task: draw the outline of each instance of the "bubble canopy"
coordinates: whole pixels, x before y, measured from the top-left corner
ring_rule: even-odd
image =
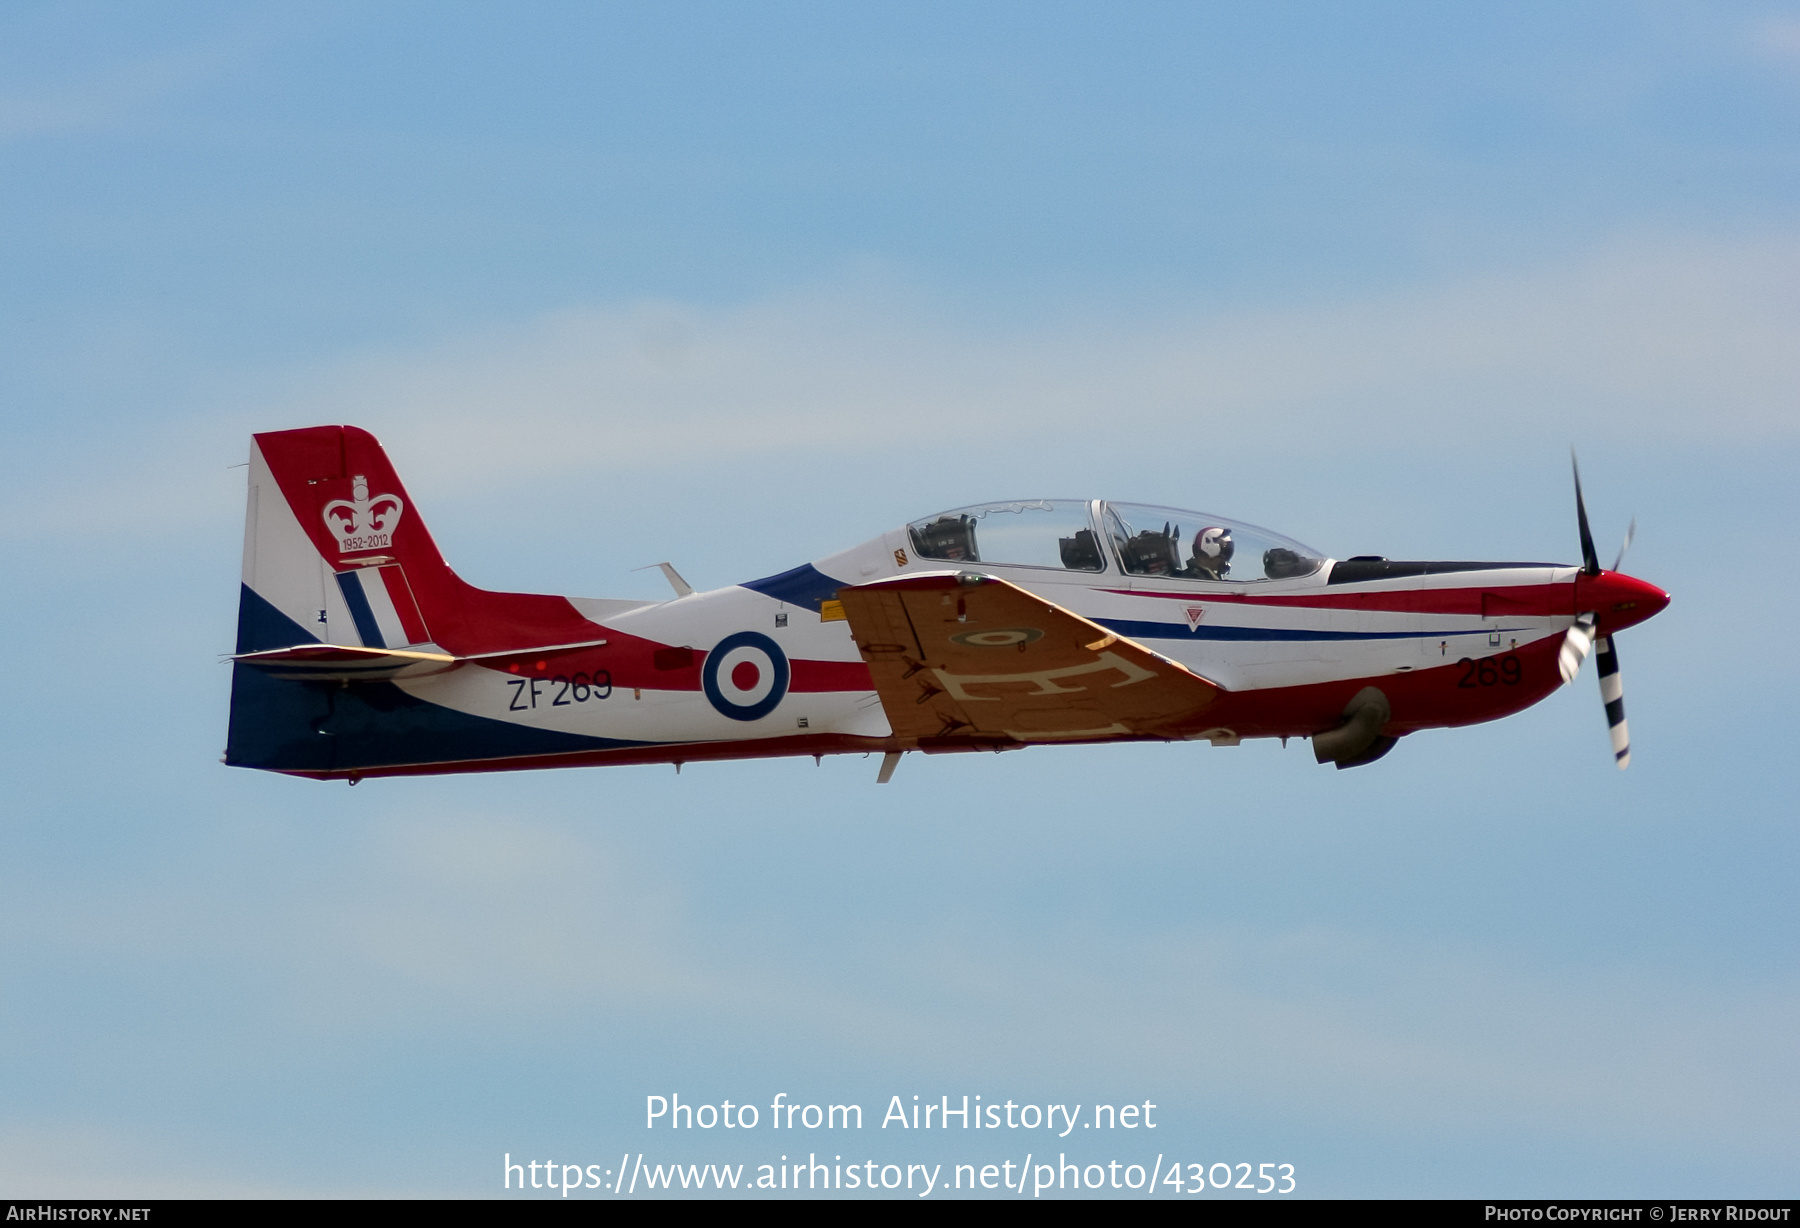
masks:
[[[1084,500],[1049,499],[1004,501],[959,508],[909,523],[907,529],[914,555],[922,559],[1022,566],[1097,573],[1115,566],[1125,574],[1217,582],[1247,582],[1301,578],[1318,572],[1325,560],[1318,552],[1290,538],[1244,522],[1204,512],[1148,505]]]
[[[1293,539],[1247,523],[1202,512],[1138,504],[1108,503],[1101,505],[1107,535],[1126,573],[1209,580],[1253,581],[1291,579],[1311,575],[1323,567],[1324,556]]]

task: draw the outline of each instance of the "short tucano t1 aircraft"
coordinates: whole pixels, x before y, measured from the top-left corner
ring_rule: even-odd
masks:
[[[1525,709],[1571,679],[1594,649],[1618,767],[1630,761],[1614,637],[1667,605],[1663,590],[1599,565],[1575,476],[1582,564],[1329,558],[1281,535],[1210,513],[1079,498],[984,503],[926,517],[809,564],[709,592],[695,592],[668,563],[660,564],[676,595],[660,603],[496,592],[474,588],[450,570],[377,439],[354,426],[322,426],[253,437],[226,764],[323,779],[515,769],[879,752],[884,783],[905,752],[1000,751],[1038,744],[1310,738],[1317,761],[1346,768],[1376,761],[1411,731],[1489,721]]]

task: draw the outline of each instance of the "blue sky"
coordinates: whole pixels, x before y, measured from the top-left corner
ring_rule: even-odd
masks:
[[[10,6],[0,20],[0,541],[9,570],[0,874],[0,1194],[496,1194],[502,1153],[610,1164],[625,1150],[758,1164],[773,1140],[665,1142],[638,1127],[643,1097],[856,1099],[873,1113],[893,1094],[1163,1105],[1154,1152],[1295,1164],[1306,1194],[1793,1196],[1800,1120],[1791,703],[1800,332],[1800,7],[1712,5],[1281,5]],[[1614,773],[1592,677],[1500,725],[1416,735],[1373,768],[1327,772],[1299,746],[1089,748],[909,762],[885,789],[861,758],[320,785],[220,767],[245,455],[250,432],[344,420],[382,437],[454,565],[476,584],[597,596],[659,596],[641,565],[669,557],[700,586],[766,575],[944,506],[1018,495],[1097,496],[1218,509],[1342,555],[1576,558],[1566,447],[1579,447],[1603,556],[1637,515],[1631,570],[1671,590],[1675,604],[1620,644],[1637,761]],[[835,1151],[961,1162],[987,1153],[869,1130]]]

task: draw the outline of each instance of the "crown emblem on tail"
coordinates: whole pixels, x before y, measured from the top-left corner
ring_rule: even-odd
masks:
[[[353,477],[352,500],[334,500],[325,505],[323,516],[339,543],[340,553],[391,547],[393,531],[400,520],[404,507],[403,501],[395,495],[385,494],[370,497],[366,478],[363,474]]]

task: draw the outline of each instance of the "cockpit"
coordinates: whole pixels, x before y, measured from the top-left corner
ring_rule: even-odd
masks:
[[[907,525],[914,556],[953,563],[986,563],[1099,573],[1114,565],[1126,575],[1221,582],[1245,582],[1295,579],[1316,573],[1326,561],[1319,553],[1291,539],[1256,526],[1206,513],[1146,505],[1079,500],[1027,500],[984,504],[951,510]]]

